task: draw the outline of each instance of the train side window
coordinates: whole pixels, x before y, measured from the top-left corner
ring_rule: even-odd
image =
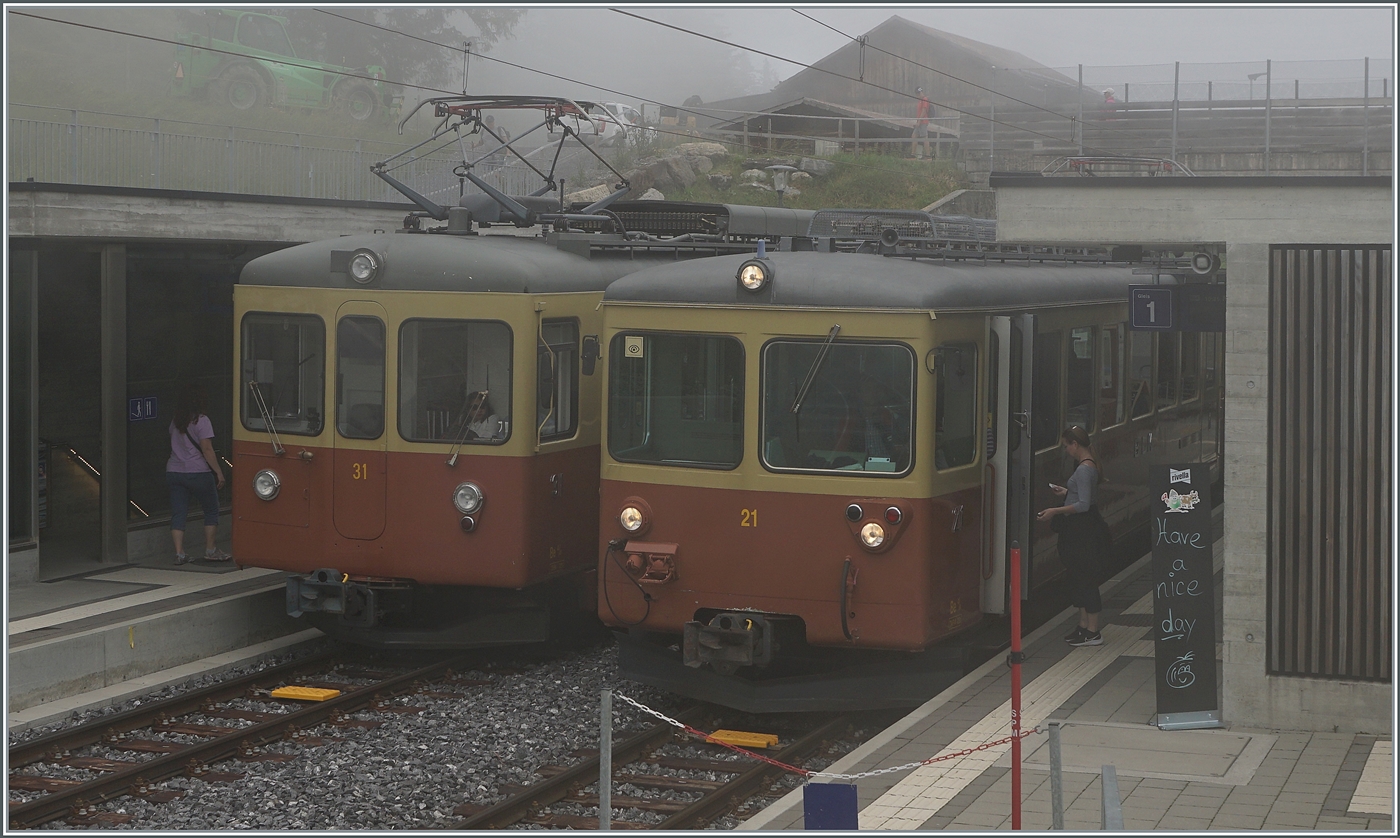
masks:
[[[672,465],[685,467],[733,469],[742,461],[745,379],[743,344],[733,337],[684,334],[632,334],[615,335],[610,347],[608,393],[608,451],[616,461]]]
[[[1203,374],[1202,389],[1208,392],[1214,389],[1218,382],[1218,338],[1216,333],[1210,332],[1201,333],[1202,346]]]
[[[1125,349],[1122,338],[1123,330],[1120,324],[1100,328],[1099,336],[1097,388],[1098,396],[1098,428],[1103,429],[1125,422],[1125,393],[1122,383],[1123,358]]]
[[[1200,397],[1199,381],[1201,349],[1200,333],[1181,333],[1181,389],[1180,396],[1182,404]]]
[[[542,341],[537,342],[537,421],[541,440],[562,439],[573,436],[577,428],[578,388],[579,330],[576,320],[545,322],[542,328]]]
[[[763,359],[761,436],[763,464],[773,470],[892,476],[908,473],[913,461],[914,353],[904,344],[834,343],[823,353],[824,341],[774,340],[764,347]],[[967,354],[959,380],[967,390],[959,406],[963,412],[975,411],[975,355]]]
[[[242,384],[240,390],[240,416],[245,429],[266,432],[269,417],[276,432],[303,435],[318,435],[323,429],[325,357],[325,325],[318,316],[301,314],[249,313],[243,318],[241,336]]]
[[[1129,402],[1131,406],[1131,418],[1137,418],[1150,414],[1153,409],[1152,376],[1153,368],[1153,333],[1132,330],[1129,334],[1129,362],[1127,366]]]
[[[401,326],[399,341],[399,433],[406,440],[418,442],[459,442],[471,444],[502,444],[511,436],[512,334],[508,325],[502,322],[435,319],[410,319]]]
[[[1057,331],[1035,333],[1032,390],[1032,430],[1031,435],[1033,450],[1039,451],[1057,445],[1062,427],[1060,420],[1061,414],[1061,355],[1062,333]]]
[[[1093,330],[1090,326],[1070,330],[1066,374],[1066,404],[1065,411],[1066,425],[1076,425],[1088,432],[1093,432],[1095,375],[1093,353],[1094,347]]]
[[[379,318],[368,316],[348,316],[341,318],[337,326],[337,365],[336,370],[337,392],[336,426],[341,437],[377,440],[384,432],[385,325]]]
[[[1157,353],[1157,409],[1160,411],[1176,406],[1179,390],[1179,379],[1178,350],[1180,333],[1172,332],[1162,332],[1158,334]]]
[[[935,467],[940,470],[970,464],[976,459],[977,421],[976,392],[977,378],[977,348],[974,343],[939,346],[938,357],[935,429]]]

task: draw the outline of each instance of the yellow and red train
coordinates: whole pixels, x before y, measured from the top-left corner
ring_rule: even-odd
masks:
[[[1147,524],[1147,465],[1160,462],[1205,462],[1220,473],[1221,346],[1213,333],[1130,331],[1126,322],[1129,285],[1153,282],[1147,264],[1200,281],[1178,254],[1148,254],[1148,261],[1122,262],[1123,251],[976,244],[955,248],[933,240],[930,217],[919,214],[822,211],[796,251],[738,255],[651,268],[614,281],[604,295],[602,340],[606,359],[599,565],[599,617],[620,632],[625,677],[753,711],[915,704],[963,673],[957,650],[942,643],[1007,610],[1007,554],[1012,541],[1021,545],[1028,593],[1059,575],[1052,532],[1032,519],[1036,509],[1058,504],[1047,484],[1064,482],[1070,467],[1057,445],[1062,427],[1076,423],[1089,431],[1106,475],[1098,504],[1116,535]]]
[[[249,262],[235,291],[235,471],[233,545],[240,564],[291,571],[287,608],[341,639],[380,646],[455,647],[538,641],[549,637],[551,618],[581,607],[591,620],[595,596],[601,377],[596,371],[602,290],[616,278],[653,265],[738,251],[805,231],[811,212],[644,201],[614,203],[606,216],[558,214],[523,234],[480,234],[466,217],[427,232],[416,217],[395,233],[352,236],[292,247]]]

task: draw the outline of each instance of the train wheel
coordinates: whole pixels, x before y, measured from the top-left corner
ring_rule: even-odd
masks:
[[[220,81],[220,98],[230,107],[236,110],[245,111],[251,110],[267,104],[268,98],[267,85],[257,71],[246,65],[231,67],[222,75]]]
[[[378,103],[374,90],[366,83],[358,81],[349,83],[336,90],[336,102],[338,107],[353,120],[363,122],[372,118],[377,111]]]

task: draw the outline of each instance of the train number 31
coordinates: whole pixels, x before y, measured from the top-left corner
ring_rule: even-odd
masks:
[[[359,480],[366,480],[369,478],[368,463],[352,463],[352,479]]]
[[[741,527],[757,527],[757,509],[741,509]]]

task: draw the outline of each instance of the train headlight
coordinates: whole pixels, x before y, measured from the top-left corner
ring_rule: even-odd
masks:
[[[271,501],[277,496],[280,490],[280,479],[276,473],[270,470],[261,470],[255,476],[253,482],[254,493],[263,501]]]
[[[627,506],[622,509],[619,515],[619,522],[623,529],[631,533],[635,533],[640,531],[645,523],[645,519],[641,510],[634,506]]]
[[[742,265],[737,274],[738,283],[746,290],[755,293],[764,289],[770,281],[772,274],[771,266],[760,260],[749,260]]]
[[[453,502],[456,509],[464,515],[471,515],[480,510],[484,503],[484,495],[480,487],[471,482],[463,482],[456,487],[453,494]]]
[[[353,280],[360,284],[366,284],[374,280],[380,271],[381,263],[379,257],[372,251],[365,249],[361,249],[354,252],[349,263],[349,273]]]
[[[867,547],[872,549],[880,546],[885,541],[885,530],[880,524],[872,522],[862,527],[860,534],[861,541]]]

